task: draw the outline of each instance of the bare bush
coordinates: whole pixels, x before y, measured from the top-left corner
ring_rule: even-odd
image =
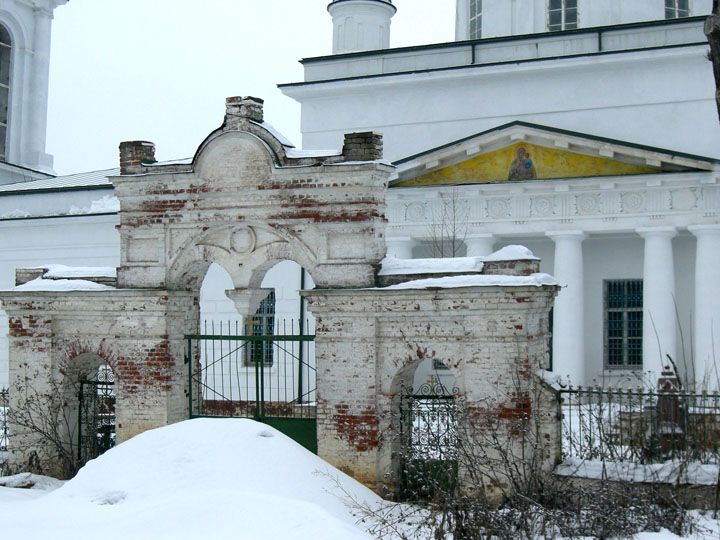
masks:
[[[350,500],[371,533],[378,538],[475,540],[483,538],[532,539],[538,538],[627,537],[642,531],[657,531],[664,528],[682,536],[693,530],[695,523],[671,491],[657,485],[610,481],[605,478],[592,482],[562,478],[553,474],[554,458],[551,441],[553,433],[549,416],[555,413],[548,390],[539,384],[524,387],[518,383],[516,392],[501,402],[496,400],[470,404],[458,399],[444,400],[430,418],[413,425],[431,429],[424,434],[422,452],[414,446],[406,431],[398,430],[386,435],[397,439],[396,467],[393,471],[396,501],[373,508],[356,500]],[[443,418],[454,418],[454,427],[449,430]]]

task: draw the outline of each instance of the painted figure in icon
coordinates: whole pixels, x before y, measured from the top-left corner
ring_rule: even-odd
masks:
[[[511,163],[508,175],[508,180],[522,180],[535,179],[537,175],[531,156],[524,146],[517,147],[515,158]]]

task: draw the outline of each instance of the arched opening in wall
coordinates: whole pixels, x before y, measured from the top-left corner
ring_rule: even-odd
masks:
[[[248,417],[271,424],[312,450],[316,450],[315,424],[316,374],[314,336],[315,321],[299,291],[314,288],[314,282],[307,271],[293,261],[281,261],[268,269],[258,289],[234,291],[231,276],[220,266],[212,264],[202,284],[200,297],[201,327],[199,335],[189,338],[188,350],[196,345],[198,358],[192,371],[191,416]]]
[[[7,129],[9,117],[10,101],[11,70],[12,60],[12,40],[9,32],[5,26],[0,23],[0,161],[6,161],[7,149],[6,151]]]
[[[435,358],[426,358],[417,365],[412,373],[408,373],[401,387],[399,407],[400,416],[398,460],[400,499],[406,501],[427,501],[453,490],[456,486],[458,474],[458,452],[457,447],[459,412],[459,392],[455,376],[444,362]]]
[[[99,356],[91,353],[84,353],[72,359],[66,371],[64,383],[65,402],[69,405],[64,415],[63,421],[67,426],[72,449],[78,467],[97,457],[115,445],[116,421],[116,400],[115,375],[110,365]]]

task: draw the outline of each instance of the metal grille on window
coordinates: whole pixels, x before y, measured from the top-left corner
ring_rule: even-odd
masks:
[[[578,27],[578,9],[577,0],[548,0],[548,31],[557,31],[575,29]]]
[[[665,18],[670,19],[686,17],[690,16],[690,11],[689,0],[665,0]]]
[[[0,160],[6,161],[6,141],[9,107],[12,43],[10,35],[8,31],[4,26],[0,25]]]
[[[482,36],[482,0],[470,0],[469,30],[468,35],[469,39],[480,39]]]
[[[252,336],[270,336],[274,335],[275,313],[275,295],[273,291],[262,301],[254,316],[249,323],[249,329]],[[254,365],[258,363],[270,368],[273,364],[273,341],[267,341],[254,341],[249,343],[247,361],[248,365]]]
[[[606,368],[631,368],[642,367],[643,301],[643,280],[617,280],[605,282],[605,344]]]

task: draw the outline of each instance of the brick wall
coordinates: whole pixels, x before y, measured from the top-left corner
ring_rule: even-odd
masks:
[[[4,293],[3,304],[11,320],[10,343],[10,391],[11,407],[22,407],[25,395],[39,396],[46,394],[55,386],[63,392],[69,391],[80,376],[101,363],[107,363],[113,370],[116,381],[116,425],[117,441],[121,442],[143,431],[187,418],[187,372],[184,363],[184,334],[194,332],[198,324],[198,302],[195,295],[183,292],[151,291],[104,291],[98,292],[32,293]],[[49,456],[37,438],[12,427],[11,465],[21,467],[28,456],[27,446],[35,446],[45,471],[57,474],[56,464],[44,459]],[[74,431],[68,435],[68,444],[74,444],[77,436]],[[68,400],[71,410],[76,396],[71,392]],[[88,363],[88,357],[95,359],[94,364]]]
[[[441,360],[451,369],[467,407],[481,408],[501,420],[514,420],[536,407],[542,410],[534,418],[541,422],[546,467],[554,462],[558,448],[555,435],[556,409],[551,394],[534,378],[534,371],[548,365],[548,315],[557,287],[472,287],[456,289],[419,290],[315,290],[307,293],[310,309],[316,317],[316,351],[318,370],[318,425],[319,455],[375,489],[394,489],[384,483],[396,465],[393,460],[390,433],[397,433],[391,419],[397,417],[400,385],[411,383],[414,369],[426,357]]]

